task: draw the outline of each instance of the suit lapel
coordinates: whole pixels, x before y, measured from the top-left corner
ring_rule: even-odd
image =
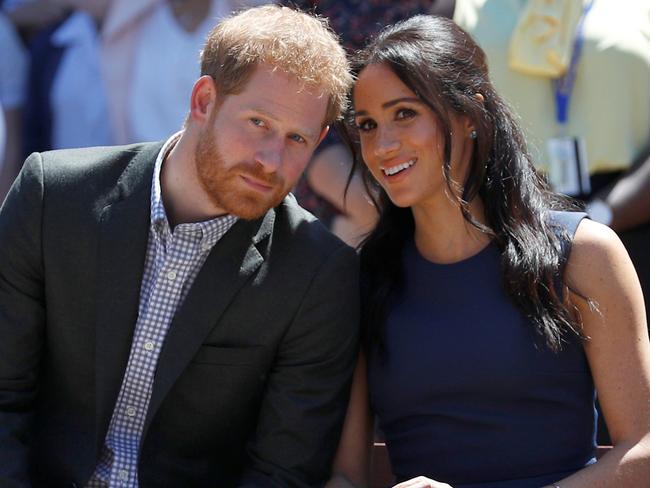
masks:
[[[150,209],[150,194],[154,163],[161,146],[157,144],[149,146],[137,155],[126,168],[116,186],[108,204],[101,213],[98,264],[98,284],[96,339],[96,426],[97,430],[96,447],[101,448],[114,407],[128,359],[139,306],[139,296],[149,231]]]
[[[205,262],[183,304],[176,313],[167,335],[158,362],[153,389],[144,429],[143,439],[154,415],[172,386],[192,359],[208,334],[218,323],[220,317],[241,287],[245,284],[264,261],[265,250],[263,244],[272,231],[275,211],[271,209],[262,219],[250,222],[240,220],[231,229],[215,246]]]

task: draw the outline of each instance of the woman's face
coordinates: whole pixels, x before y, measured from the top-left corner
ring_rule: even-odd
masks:
[[[443,175],[444,138],[438,118],[430,108],[407,86],[400,79],[390,68],[382,64],[372,64],[361,70],[353,92],[355,123],[359,131],[363,159],[373,176],[384,189],[394,204],[400,207],[411,207],[430,203],[443,196],[447,185]],[[451,175],[455,181],[462,182],[469,158],[471,147],[469,136],[471,129],[467,119],[451,115],[452,136]]]

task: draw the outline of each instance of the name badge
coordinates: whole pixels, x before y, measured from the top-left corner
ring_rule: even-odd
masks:
[[[570,196],[576,196],[590,193],[591,189],[588,168],[588,164],[584,139],[580,137],[558,137],[547,140],[547,148],[549,159],[549,181],[552,188],[555,192],[564,194]]]

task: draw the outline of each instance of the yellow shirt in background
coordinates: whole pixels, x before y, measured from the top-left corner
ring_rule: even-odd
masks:
[[[569,108],[568,135],[585,137],[590,173],[627,169],[634,159],[650,142],[650,0],[596,0],[586,18],[583,31],[584,40]],[[473,36],[487,54],[491,78],[497,90],[510,104],[519,115],[533,157],[541,169],[546,169],[546,140],[557,135],[554,92],[549,78],[515,71],[509,67],[509,50],[513,31],[529,0],[456,0],[455,21]]]

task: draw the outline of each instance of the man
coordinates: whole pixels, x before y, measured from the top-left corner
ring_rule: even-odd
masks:
[[[356,253],[329,234],[287,194],[332,122],[341,112],[351,80],[342,48],[318,19],[286,8],[269,6],[248,10],[224,21],[210,33],[202,55],[202,75],[193,88],[185,129],[165,143],[50,152],[29,157],[0,212],[0,486],[149,487],[308,486],[320,484],[327,476],[346,406],[349,381],[356,351],[358,308]]]

